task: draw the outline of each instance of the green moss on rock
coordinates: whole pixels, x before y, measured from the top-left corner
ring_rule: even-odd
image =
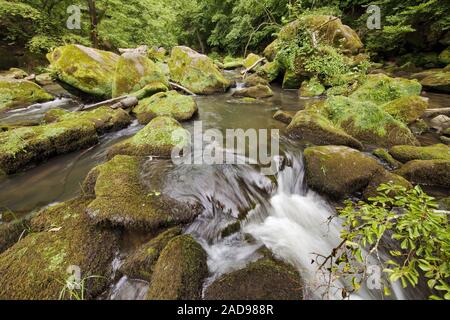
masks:
[[[274,119],[286,124],[290,124],[293,118],[293,115],[285,111],[280,110],[276,112],[273,117]]]
[[[400,161],[405,163],[412,160],[450,160],[450,147],[446,145],[442,144],[433,145],[422,147],[402,145],[392,147],[389,152],[394,158]]]
[[[58,79],[83,92],[102,98],[108,98],[112,96],[112,86],[117,63],[120,57],[112,52],[103,51],[79,45],[67,45],[55,49],[55,50],[47,55],[51,68]]]
[[[449,65],[450,63],[450,47],[448,47],[440,53],[439,57],[438,57],[440,62],[445,65]]]
[[[182,46],[177,46],[172,49],[171,56],[168,63],[170,69],[171,79],[197,94],[209,94],[219,92],[225,92],[231,85],[230,81],[226,79],[215,65],[211,59],[204,55],[198,53],[190,48]]]
[[[317,78],[312,78],[311,80],[303,82],[300,88],[299,93],[301,97],[313,97],[322,95],[325,91],[325,87],[319,82]]]
[[[383,184],[388,184],[388,183],[404,187],[407,189],[411,189],[412,187],[411,183],[404,178],[396,174],[392,173],[388,171],[383,171],[373,177],[364,191],[363,196],[366,200],[370,198],[378,196],[378,188]],[[392,192],[388,195],[395,198],[396,194]]]
[[[268,82],[272,82],[276,80],[282,72],[282,68],[279,62],[277,61],[274,61],[267,63],[257,69],[257,74],[268,81]]]
[[[0,299],[51,300],[57,300],[70,274],[66,271],[69,266],[76,266],[80,267],[82,278],[98,276],[85,281],[85,299],[93,299],[105,290],[112,271],[112,261],[118,249],[117,240],[117,235],[113,232],[93,226],[85,212],[87,201],[83,199],[76,199],[65,203],[42,210],[32,221],[33,232],[0,255]],[[69,298],[66,294],[65,299]]]
[[[373,151],[373,153],[374,155],[388,164],[393,169],[398,169],[400,166],[401,168],[402,163],[393,158],[391,154],[389,154],[388,150],[381,148],[379,148]]]
[[[93,169],[86,178],[83,188],[87,194],[94,195],[95,199],[88,205],[87,212],[95,223],[110,226],[117,226],[133,230],[152,231],[191,221],[199,212],[197,207],[179,202],[164,195],[161,190],[147,190],[140,181],[140,158],[120,155],[107,162]]]
[[[0,224],[0,254],[2,253],[17,242],[18,242],[20,238],[26,236],[28,227],[29,219],[17,219],[10,222]]]
[[[163,85],[167,87],[169,84],[168,79],[156,63],[144,56],[138,53],[131,52],[124,54],[119,58],[115,72],[112,90],[112,96],[117,97],[141,90],[147,85],[152,84],[156,86]]]
[[[179,94],[177,91],[171,91],[165,92],[158,93],[148,98],[141,100],[138,105],[133,109],[133,113],[137,116],[138,120],[141,124],[147,124],[154,118],[160,116],[167,116],[172,117],[178,121],[183,121],[191,119],[198,110],[197,105],[193,97]]]
[[[250,263],[244,268],[222,276],[211,284],[206,290],[205,297],[208,300],[303,300],[303,284],[299,273],[291,266],[287,264],[268,257],[265,257],[257,261]]]
[[[450,72],[436,72],[421,80],[420,82],[425,89],[432,91],[434,91],[446,93],[450,93]]]
[[[207,262],[206,264],[207,257],[206,253],[200,245],[189,235],[182,235],[172,239],[163,250],[155,266],[147,297],[148,300],[201,300],[202,284],[204,279],[208,273]]]
[[[402,176],[408,180],[413,183],[418,184],[440,187],[446,188],[450,188],[450,160],[414,160],[409,162],[404,165],[398,170],[395,173]]]
[[[288,135],[293,138],[306,140],[317,145],[346,145],[358,149],[362,149],[362,144],[356,139],[346,133],[341,128],[337,127],[330,121],[319,113],[312,110],[302,110],[297,113],[292,120],[287,128]]]
[[[376,160],[356,150],[342,146],[319,146],[305,149],[304,154],[305,161],[306,179],[309,186],[315,190],[337,199],[347,196],[366,187],[374,176],[384,171]]]
[[[154,267],[161,252],[171,239],[181,234],[182,231],[180,227],[175,227],[163,232],[148,242],[139,247],[136,251],[129,255],[119,269],[121,273],[126,275],[132,279],[141,279],[150,282]]]
[[[233,97],[248,97],[257,99],[266,98],[273,96],[273,92],[269,86],[265,85],[257,85],[252,87],[239,89],[233,92]]]
[[[24,107],[34,103],[43,102],[53,100],[53,96],[44,91],[40,86],[32,82],[26,80],[22,80],[4,79],[0,78],[0,112],[5,111],[12,109]]]
[[[132,137],[111,147],[108,153],[109,158],[119,154],[137,156],[149,156],[170,157],[173,149],[177,146],[181,146],[188,143],[188,133],[176,120],[170,117],[161,116],[163,117],[157,117],[152,120],[142,129],[138,133]]]
[[[262,58],[258,55],[251,53],[243,60],[243,66],[247,69],[254,65],[256,62]]]
[[[422,117],[425,111],[428,107],[428,99],[418,96],[408,96],[406,97],[402,97],[392,101],[383,106],[383,110],[404,123],[409,124],[417,120]]]
[[[252,74],[244,79],[243,82],[246,87],[251,87],[255,86],[260,85],[268,86],[270,82],[256,74]]]
[[[303,81],[307,80],[306,76],[297,74],[295,71],[288,69],[287,71],[286,69],[284,76],[282,86],[283,89],[299,89]]]

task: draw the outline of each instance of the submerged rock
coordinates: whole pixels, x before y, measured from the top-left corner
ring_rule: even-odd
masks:
[[[147,190],[140,181],[140,158],[120,155],[107,162],[93,169],[86,178],[83,187],[85,193],[96,198],[87,206],[87,212],[95,223],[108,226],[117,226],[133,230],[152,231],[192,221],[199,213],[198,207],[182,203],[164,195],[161,190]]]
[[[161,116],[167,116],[172,117],[178,121],[183,121],[191,119],[198,110],[197,105],[193,97],[179,94],[177,91],[170,91],[168,92],[164,92],[158,93],[148,98],[141,100],[138,105],[133,109],[133,113],[137,116],[139,123],[146,124],[156,117]]]
[[[210,58],[195,51],[187,47],[181,46],[177,46],[172,49],[171,57],[168,62],[170,70],[171,77],[173,80],[197,94],[210,94],[218,92],[225,92],[231,85],[230,81],[225,78]]]
[[[402,97],[392,101],[383,106],[383,110],[390,114],[395,118],[407,124],[409,124],[417,120],[422,117],[425,111],[428,107],[428,99],[418,96],[408,96],[406,97]]]
[[[390,149],[389,152],[394,158],[400,161],[405,163],[412,160],[450,160],[450,147],[446,145],[442,144],[437,144],[435,145],[422,147],[410,146],[395,146]]]
[[[124,53],[119,59],[116,67],[112,90],[112,97],[119,97],[134,92],[139,91],[147,85],[152,85],[158,87],[164,86],[168,87],[169,85],[168,79],[156,63],[141,54],[132,52],[128,53]]]
[[[357,140],[338,127],[334,126],[333,123],[319,113],[309,110],[300,110],[294,117],[287,128],[287,131],[290,137],[299,139],[303,139],[318,145],[346,145],[358,149],[362,149],[362,144]]]
[[[38,85],[32,82],[26,80],[22,80],[4,79],[0,78],[0,112],[5,111],[12,109],[24,107],[34,103],[43,102],[53,100],[53,96],[46,92]]]
[[[120,272],[132,279],[141,279],[150,282],[153,273],[154,267],[158,259],[161,252],[166,246],[171,239],[181,234],[182,231],[180,227],[175,227],[163,232],[138,248],[135,252],[128,256],[120,268]]]
[[[303,284],[299,274],[293,267],[287,264],[269,257],[265,257],[257,261],[250,263],[244,268],[222,276],[211,284],[206,290],[205,297],[208,300],[303,300]]]
[[[50,63],[50,67],[54,72],[57,78],[63,82],[83,92],[102,98],[110,98],[112,95],[112,86],[117,63],[120,57],[114,53],[95,49],[79,45],[67,45],[55,49],[55,50],[46,56]]]
[[[169,242],[162,252],[155,266],[147,297],[148,300],[200,300],[201,298],[203,280],[208,274],[207,261],[207,254],[199,244],[190,235],[182,235],[174,238]]]
[[[450,188],[450,160],[414,160],[409,162],[404,165],[398,170],[395,173],[402,176],[411,182],[417,184],[448,188]]]
[[[142,129],[138,133],[132,137],[111,147],[108,153],[108,157],[111,158],[117,155],[148,156],[170,157],[173,149],[177,146],[182,146],[188,143],[188,134],[176,120],[170,117],[157,117],[152,120]]]
[[[420,82],[425,89],[432,91],[434,91],[446,93],[450,93],[450,72],[436,72],[421,80]]]
[[[61,109],[56,108],[49,111],[45,114],[44,119],[47,123],[66,121],[86,120],[93,123],[98,134],[102,134],[106,132],[115,131],[125,128],[131,123],[131,118],[127,112],[122,109],[112,109],[106,106],[103,106],[90,111],[71,112]]]
[[[380,164],[374,159],[356,150],[342,146],[319,146],[305,149],[304,153],[305,161],[306,179],[309,186],[313,189],[337,199],[347,196],[366,187],[374,176],[384,171]]]
[[[77,199],[44,209],[32,221],[32,232],[6,251],[0,255],[0,299],[51,300],[58,299],[70,275],[67,269],[71,266],[76,266],[80,268],[81,276],[84,281],[84,294],[86,299],[93,299],[105,290],[112,272],[112,261],[118,249],[117,240],[117,235],[113,232],[93,226],[85,213],[87,201],[83,199]],[[62,298],[69,299],[69,291]]]
[[[247,88],[239,89],[234,92],[233,93],[233,97],[248,97],[258,99],[263,98],[267,98],[273,96],[273,92],[269,86],[265,85],[258,85],[251,87]]]
[[[0,133],[0,170],[7,174],[12,174],[32,166],[59,154],[63,154],[94,145],[98,142],[98,136],[94,124],[88,120],[76,120],[68,120],[46,125],[19,128]]]

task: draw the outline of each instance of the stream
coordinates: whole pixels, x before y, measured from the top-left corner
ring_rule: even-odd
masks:
[[[280,107],[285,111],[297,111],[303,108],[308,99],[300,99],[296,90],[285,90],[273,85],[275,96],[259,104],[245,104],[233,103],[230,93],[218,95],[196,97],[199,110],[197,117],[182,125],[192,133],[195,121],[202,121],[204,130],[213,128],[223,132],[227,129],[280,129],[281,156],[278,160],[279,167],[283,168],[274,179],[262,174],[258,165],[175,165],[169,160],[153,159],[149,158],[143,166],[141,177],[144,183],[153,179],[156,173],[163,182],[163,192],[180,200],[201,202],[204,209],[201,215],[184,230],[194,236],[207,252],[210,275],[204,284],[204,289],[221,275],[241,268],[260,257],[260,250],[264,245],[277,257],[292,264],[300,271],[305,283],[304,295],[306,299],[340,299],[341,284],[329,292],[322,290],[328,278],[317,273],[317,265],[310,263],[315,254],[328,255],[339,243],[340,224],[338,219],[328,219],[335,215],[333,206],[325,199],[307,188],[303,178],[304,173],[301,142],[292,142],[284,136],[285,125],[271,118]],[[11,176],[0,182],[0,208],[23,214],[55,202],[61,202],[79,195],[81,183],[92,168],[106,160],[106,152],[110,146],[136,133],[143,127],[134,121],[128,128],[101,136],[99,144],[88,149],[56,157],[26,172]],[[70,110],[76,109],[80,102],[75,99],[64,97],[49,103],[36,105],[1,115],[0,123],[39,120],[48,109],[58,107]],[[144,299],[148,283],[123,277],[117,280],[105,298],[110,299]],[[421,299],[428,295],[417,290],[413,292],[394,287],[392,299]],[[363,289],[351,299],[379,299],[382,295],[376,290]],[[428,94],[432,106],[448,106],[448,95]],[[225,237],[221,235],[224,227],[241,221],[241,231]],[[126,253],[121,252],[113,264],[116,270]],[[436,137],[431,135],[424,143],[436,143]]]

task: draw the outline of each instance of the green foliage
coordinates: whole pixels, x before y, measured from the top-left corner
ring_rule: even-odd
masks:
[[[366,202],[361,201],[357,203],[347,201],[345,207],[338,212],[343,221],[344,230],[340,233],[343,240],[341,248],[336,253],[336,264],[332,268],[333,272],[340,273],[352,283],[352,289],[347,291],[357,291],[365,279],[356,275],[366,274],[370,256],[376,258],[387,276],[385,283],[385,294],[390,294],[389,283],[400,281],[403,287],[411,286],[415,287],[425,280],[428,286],[436,294],[430,295],[430,299],[450,299],[450,229],[448,217],[445,212],[437,211],[438,206],[434,198],[430,197],[418,186],[410,190],[403,187],[390,184],[385,184],[378,187],[379,195]],[[396,243],[385,253],[389,258],[381,259],[381,246],[390,239]]]

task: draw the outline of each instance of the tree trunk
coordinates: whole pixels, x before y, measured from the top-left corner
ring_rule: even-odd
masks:
[[[197,41],[198,40],[202,55],[203,54],[205,54],[205,47],[201,38],[200,34],[198,30],[195,31],[197,37]]]
[[[99,47],[98,40],[98,36],[97,29],[98,21],[97,16],[96,5],[95,0],[87,0],[89,9],[90,21],[91,25],[90,26],[90,31],[91,41],[94,48],[98,48]]]

